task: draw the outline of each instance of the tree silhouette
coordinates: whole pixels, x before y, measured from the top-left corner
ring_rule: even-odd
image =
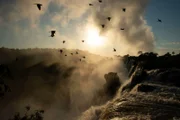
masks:
[[[170,57],[171,55],[168,51],[165,55],[164,53],[164,57]]]
[[[144,53],[142,51],[138,51],[138,55],[140,55]]]
[[[11,92],[11,90],[7,84],[5,84],[4,79],[6,77],[13,78],[7,65],[1,64],[0,65],[0,98],[3,98],[6,92]]]
[[[14,115],[13,118],[8,119],[10,120],[43,120],[43,118],[44,110],[36,110],[30,114],[27,113],[30,111],[30,106],[26,106],[25,109],[26,107],[26,112],[22,117],[19,112]]]

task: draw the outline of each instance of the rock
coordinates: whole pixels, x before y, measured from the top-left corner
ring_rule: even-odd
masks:
[[[104,86],[104,91],[110,96],[114,96],[116,92],[119,88],[121,85],[119,78],[117,74],[117,73],[110,72],[110,73],[104,75],[104,77],[106,80],[106,84]]]

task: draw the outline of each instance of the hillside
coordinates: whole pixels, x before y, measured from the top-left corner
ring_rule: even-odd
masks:
[[[104,75],[110,72],[117,72],[120,77],[125,78],[124,65],[118,60],[114,60],[110,58],[92,54],[85,51],[78,50],[69,50],[63,49],[64,52],[61,54],[58,49],[13,49],[1,48],[0,51],[1,60],[0,58],[1,68],[1,85],[0,116],[1,120],[6,120],[11,117],[17,112],[24,113],[24,107],[28,105],[31,106],[32,111],[35,109],[41,109],[45,110],[44,119],[47,120],[51,119],[58,120],[60,119],[73,120],[92,105],[99,105],[104,104],[108,100],[112,98],[107,95],[104,91],[104,84],[106,84],[106,80],[104,79]],[[98,93],[96,97],[96,95],[97,91],[101,91],[101,98]],[[4,84],[7,85],[5,88]],[[10,90],[7,89],[9,86]],[[99,100],[96,99],[98,96]],[[78,54],[75,53],[78,51]],[[74,53],[72,56],[71,53]]]
[[[62,50],[66,52],[62,54],[56,49],[34,49],[18,50],[2,48],[0,49],[1,61],[1,85],[0,116],[3,120],[7,120],[8,118],[12,118],[17,111],[23,115],[25,112],[25,106],[31,106],[30,113],[36,110],[40,109],[41,111],[34,113],[35,117],[38,113],[39,117],[43,113],[44,120],[57,120],[61,119],[70,120],[148,120],[175,120],[180,118],[180,84],[179,80],[180,76],[180,67],[179,63],[180,55],[172,55],[168,53],[159,57],[156,53],[143,53],[138,56],[132,56],[126,55],[122,57],[117,57],[109,58],[92,54],[84,51],[78,51],[79,55],[71,54],[72,53],[76,53],[77,50]],[[68,57],[64,55],[68,53]],[[82,58],[84,55],[86,58]],[[82,61],[78,60],[81,58]]]
[[[166,54],[158,57],[156,53],[145,53],[138,56],[139,57],[133,56],[129,56],[127,55],[123,57],[124,62],[129,72],[129,80],[121,86],[115,97],[104,105],[92,108],[86,111],[79,119],[82,120],[86,119],[87,120],[175,120],[180,119],[180,82],[179,80],[180,76],[180,72],[179,63],[180,55],[174,55]]]

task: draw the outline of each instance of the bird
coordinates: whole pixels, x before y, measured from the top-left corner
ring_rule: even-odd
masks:
[[[84,40],[81,41],[84,42]]]
[[[60,50],[61,54],[63,51],[64,50]]]
[[[46,112],[43,110],[38,111],[41,113],[42,113]]]
[[[63,45],[65,42],[66,41],[63,41]]]
[[[53,30],[49,32],[51,32],[51,37],[54,37],[56,32],[57,31]]]
[[[73,53],[70,54],[73,55]]]
[[[30,110],[30,106],[27,106],[25,107],[28,112]]]
[[[122,11],[125,12],[126,10],[126,8],[122,8]]]
[[[101,25],[103,29],[105,26],[104,24]]]
[[[37,4],[38,9],[41,10],[42,4],[38,3],[35,3],[36,6]]]
[[[124,30],[124,28],[121,28],[121,30]]]
[[[99,0],[100,3],[102,3],[102,0]]]
[[[158,22],[162,22],[162,20],[158,19]]]
[[[89,6],[93,6],[94,5],[90,3]]]
[[[114,52],[116,52],[116,49],[114,47]]]
[[[111,17],[107,17],[107,18],[110,22],[111,18]]]

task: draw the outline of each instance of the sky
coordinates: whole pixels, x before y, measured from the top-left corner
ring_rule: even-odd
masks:
[[[127,54],[137,54],[138,50],[145,51],[152,51],[161,54],[174,51],[179,53],[180,41],[180,34],[177,33],[180,29],[179,17],[180,7],[180,0],[103,0],[101,4],[96,0],[30,0],[0,0],[0,47],[17,48],[57,48],[78,49],[87,50],[93,53],[104,55],[113,55],[118,54],[122,55]],[[41,3],[43,4],[41,12],[39,11],[34,3]],[[55,38],[50,37],[50,30],[56,30]],[[121,10],[124,6],[127,9],[125,13]],[[111,22],[106,19],[108,16],[112,17]],[[105,24],[105,28],[103,30],[100,24]],[[158,18],[162,20],[162,23],[157,22]],[[94,6],[90,7],[88,3],[92,3]],[[113,52],[113,48],[116,48],[116,53]],[[62,43],[63,40],[67,40],[65,44]],[[85,43],[82,43],[81,40],[85,40]],[[119,30],[123,27],[124,31]]]

